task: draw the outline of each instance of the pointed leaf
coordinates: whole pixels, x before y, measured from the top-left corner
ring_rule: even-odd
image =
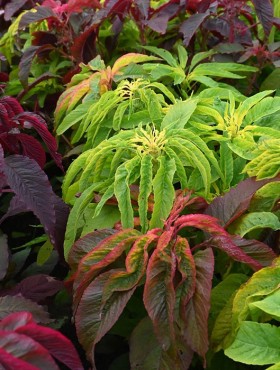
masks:
[[[242,216],[235,221],[230,227],[231,232],[242,237],[251,231],[256,229],[263,228],[270,228],[274,230],[280,230],[280,223],[277,216],[270,212],[252,212]]]
[[[168,216],[171,210],[175,196],[175,191],[173,185],[173,180],[176,167],[174,159],[171,159],[161,156],[158,160],[160,164],[159,168],[154,178],[152,185],[153,185],[154,201],[154,207],[152,217],[150,223],[150,229],[161,227]]]
[[[183,34],[184,38],[183,42],[185,46],[188,46],[191,39],[204,20],[211,14],[208,10],[207,12],[203,13],[199,13],[191,15],[190,17],[181,24],[179,31]]]
[[[110,275],[120,270],[110,270],[100,275],[94,280],[89,285],[84,292],[77,311],[75,318],[77,333],[80,342],[83,346],[94,365],[94,349],[95,345],[110,329],[118,319],[123,310],[134,291],[134,289],[122,292],[116,292],[111,296],[110,301],[105,303],[102,301],[103,289]]]
[[[184,128],[191,116],[194,112],[197,106],[198,101],[194,99],[189,99],[185,101],[180,101],[171,106],[168,111],[161,124],[161,130],[166,129],[166,130],[173,129],[180,129]]]
[[[188,343],[193,351],[197,352],[203,358],[205,364],[205,356],[208,349],[208,318],[210,307],[210,298],[214,268],[214,256],[211,249],[207,249],[202,251],[197,252],[194,256],[196,267],[196,286],[194,294],[186,308],[186,319],[185,326],[186,330],[185,335]]]
[[[147,154],[147,155],[143,156],[141,160],[140,177],[140,184],[138,200],[140,222],[142,226],[142,231],[143,233],[147,232],[148,228],[148,221],[147,217],[148,207],[148,199],[152,191],[153,164],[152,160],[153,160],[151,155]]]

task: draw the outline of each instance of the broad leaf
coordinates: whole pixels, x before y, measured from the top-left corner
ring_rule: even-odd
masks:
[[[180,129],[184,128],[191,116],[194,112],[196,108],[198,101],[194,99],[190,99],[185,101],[180,101],[176,103],[170,107],[161,124],[161,130],[165,129],[169,130],[170,129]]]
[[[0,346],[0,365],[3,365],[2,369],[7,370],[16,370],[20,369],[25,370],[38,370],[38,367],[28,363],[25,361],[21,359],[15,357],[11,354],[2,348]]]
[[[272,364],[280,361],[280,328],[266,323],[261,323],[246,321],[241,323],[240,329],[238,331],[234,342],[225,351],[226,355],[236,361],[247,364],[260,365]]]
[[[275,318],[278,320],[280,319],[280,312],[279,308],[280,302],[280,290],[276,290],[276,291],[267,296],[263,299],[252,303],[250,304],[258,308],[262,311]]]

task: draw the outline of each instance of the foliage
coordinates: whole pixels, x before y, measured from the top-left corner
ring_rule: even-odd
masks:
[[[0,321],[0,327],[1,334],[0,347],[0,362],[3,367],[14,370],[19,368],[29,370],[41,368],[42,369],[60,369],[54,359],[64,364],[70,369],[79,370],[83,368],[77,353],[72,343],[60,333],[50,328],[44,327],[37,324],[29,312],[19,312],[10,314]]]
[[[204,360],[208,347],[207,320],[210,303],[211,282],[214,269],[214,258],[211,247],[215,247],[223,251],[236,261],[245,262],[254,269],[260,269],[262,265],[256,252],[253,258],[236,245],[234,239],[218,224],[218,220],[210,216],[197,213],[179,216],[185,207],[200,205],[200,198],[190,198],[190,192],[184,196],[182,192],[177,197],[169,217],[165,222],[163,228],[155,228],[144,234],[134,229],[124,229],[100,241],[100,233],[93,232],[78,240],[71,249],[68,260],[70,265],[76,272],[74,276],[74,307],[75,319],[79,340],[87,351],[88,356],[94,361],[92,355],[94,346],[113,325],[118,318],[137,287],[144,284],[143,302],[153,324],[157,339],[164,353],[160,363],[152,366],[160,366],[161,361],[168,361],[178,368],[182,368],[181,362],[186,354],[192,358],[192,352],[197,352]],[[194,238],[190,246],[186,236],[182,237],[180,233],[188,227],[200,229],[209,234],[204,242],[196,245],[194,241],[199,241],[198,233],[188,233],[188,238]],[[266,254],[270,249],[264,245],[258,247]],[[116,260],[121,262],[116,265]]]

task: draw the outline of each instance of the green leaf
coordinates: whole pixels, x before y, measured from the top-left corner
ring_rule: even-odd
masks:
[[[129,228],[134,226],[134,214],[131,202],[130,190],[129,185],[129,178],[133,169],[139,164],[141,158],[135,157],[118,167],[115,174],[114,189],[115,195],[118,201],[118,205],[121,215],[121,220],[123,228]]]
[[[52,253],[54,247],[53,246],[49,240],[47,240],[40,248],[40,249],[37,256],[37,265],[41,266],[45,264],[50,257]]]
[[[280,362],[278,363],[277,363],[274,365],[266,369],[267,370],[280,370]]]
[[[231,232],[242,237],[251,231],[256,229],[263,228],[270,228],[274,230],[280,230],[280,223],[277,216],[270,212],[251,212],[251,213],[241,216],[237,221],[233,223],[230,227]]]
[[[157,55],[166,61],[169,65],[173,67],[177,67],[178,65],[177,61],[176,60],[169,51],[159,48],[151,46],[141,46],[145,49]]]
[[[254,196],[251,201],[249,209],[249,212],[255,212],[268,211],[266,212],[272,211],[273,208],[276,203],[279,199],[280,189],[280,181],[274,181],[276,182],[269,183],[265,185],[254,194]]]
[[[230,189],[230,186],[233,179],[233,157],[232,152],[229,148],[227,144],[222,142],[220,145],[220,167],[222,172],[223,172],[225,179],[225,190]]]
[[[172,208],[175,195],[175,191],[173,185],[173,180],[176,169],[175,160],[171,159],[162,156],[158,158],[160,165],[152,183],[153,187],[154,199],[154,207],[153,212],[150,223],[150,229],[162,227],[164,222],[167,218]]]
[[[180,66],[183,69],[185,69],[187,64],[188,58],[188,54],[186,48],[181,45],[179,45],[178,48],[178,54]]]
[[[190,73],[192,71],[195,66],[205,59],[215,54],[215,51],[213,50],[208,50],[210,51],[195,53],[195,54],[192,59],[189,69]]]
[[[91,201],[95,190],[96,184],[94,184],[83,192],[79,198],[78,197],[69,215],[66,230],[64,244],[64,254],[66,261],[68,256],[70,249],[75,241],[77,234],[81,217],[85,209]]]
[[[57,135],[61,135],[70,128],[82,120],[92,103],[90,102],[89,102],[81,104],[72,111],[66,115],[62,121],[57,127],[56,131]]]
[[[280,290],[276,290],[276,291],[267,296],[262,300],[251,303],[251,305],[252,305],[258,308],[264,312],[279,320],[280,318]]]
[[[247,364],[260,365],[272,364],[280,361],[280,328],[266,323],[260,323],[245,321],[241,325],[234,342],[225,351],[226,355],[236,361]]]
[[[262,91],[274,89],[279,89],[280,87],[280,68],[275,68],[267,77],[262,83],[260,87],[260,91]]]
[[[151,155],[148,154],[143,156],[141,160],[140,179],[140,188],[138,200],[139,212],[140,222],[142,226],[142,231],[143,233],[147,232],[148,228],[148,221],[147,217],[148,207],[148,198],[152,191],[153,164],[153,160]]]
[[[102,206],[102,209],[98,211],[98,215],[95,215],[97,207],[100,203],[96,204],[90,204],[85,210],[83,215],[84,225],[81,232],[81,236],[85,235],[90,232],[94,230],[99,229],[113,228],[115,224],[120,220],[120,214],[119,210],[117,206],[110,205],[106,205]]]
[[[197,106],[198,100],[196,99],[189,99],[187,100],[182,102],[180,101],[171,106],[168,111],[166,115],[163,119],[161,125],[161,130],[165,129],[167,130],[184,128],[190,118],[194,112]]]
[[[243,121],[243,125],[246,126],[252,124],[252,123],[257,124],[259,120],[267,116],[272,115],[280,110],[280,97],[268,97],[263,99],[256,105],[250,109]],[[273,116],[271,116],[272,121],[273,120]]]

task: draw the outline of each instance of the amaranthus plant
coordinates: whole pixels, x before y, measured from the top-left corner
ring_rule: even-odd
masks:
[[[74,314],[78,337],[94,367],[94,349],[96,344],[110,329],[118,319],[137,287],[144,285],[143,301],[157,338],[156,346],[162,355],[150,360],[149,367],[161,367],[164,363],[176,369],[187,369],[195,352],[201,356],[205,365],[205,355],[208,349],[208,320],[214,263],[213,246],[226,253],[233,260],[246,263],[256,271],[262,267],[258,252],[250,256],[250,251],[255,250],[253,245],[246,251],[236,245],[234,238],[221,227],[216,218],[199,213],[180,215],[182,211],[193,207],[201,210],[206,207],[202,198],[192,197],[190,193],[179,192],[169,216],[162,227],[153,229],[143,234],[135,229],[126,229],[113,233],[109,230],[93,232],[83,237],[74,244],[69,254],[68,261],[74,272]],[[274,255],[269,247],[264,244],[256,247],[272,259]],[[192,233],[193,228],[205,231],[208,235],[198,232]],[[139,364],[134,363],[131,369],[136,369]],[[132,353],[137,350],[136,346],[131,348]],[[142,345],[138,342],[137,347]]]

